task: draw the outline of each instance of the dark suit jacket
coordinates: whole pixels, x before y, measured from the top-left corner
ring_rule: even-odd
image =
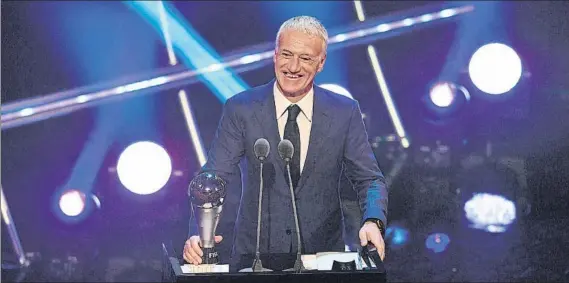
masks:
[[[314,85],[314,105],[309,148],[302,174],[295,192],[301,234],[303,254],[327,251],[343,251],[344,245],[342,238],[342,216],[338,184],[342,167],[356,190],[363,220],[370,218],[380,219],[386,225],[386,217],[388,196],[383,177],[368,141],[358,102]],[[289,186],[285,180],[286,165],[278,155],[277,146],[280,140],[276,118],[273,91],[274,80],[266,84],[240,93],[227,100],[215,137],[208,154],[208,161],[201,170],[215,173],[225,180],[235,179],[237,166],[241,166],[242,193],[240,206],[236,220],[233,251],[234,255],[255,253],[258,199],[260,180],[260,163],[255,156],[253,146],[257,139],[266,138],[271,145],[270,153],[264,164],[263,172],[264,190],[260,248],[261,253],[287,253],[296,252],[296,234]],[[197,234],[195,221],[191,221],[191,234]]]

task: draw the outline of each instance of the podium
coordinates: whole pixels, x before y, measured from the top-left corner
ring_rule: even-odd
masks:
[[[254,283],[279,282],[284,283],[292,282],[297,283],[334,282],[344,282],[348,283],[367,282],[382,283],[386,282],[386,274],[385,270],[382,266],[377,269],[371,270],[345,271],[330,271],[308,270],[299,273],[284,271],[260,272],[261,273],[245,272],[213,273],[182,273],[181,262],[177,257],[170,255],[163,244],[162,282],[215,282]]]

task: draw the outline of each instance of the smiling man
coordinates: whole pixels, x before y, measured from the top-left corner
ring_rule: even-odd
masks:
[[[323,69],[326,59],[327,31],[317,19],[304,15],[287,20],[280,28],[277,35],[274,62],[276,80],[238,94],[227,101],[217,131],[202,172],[212,172],[226,180],[233,180],[241,160],[242,194],[239,212],[237,216],[233,249],[233,257],[255,254],[257,213],[260,177],[259,163],[253,150],[255,140],[266,137],[271,147],[269,156],[264,162],[263,180],[264,184],[263,213],[261,228],[260,250],[262,254],[296,253],[296,233],[285,162],[278,156],[277,145],[283,139],[291,140],[295,150],[291,163],[291,175],[299,218],[302,254],[345,250],[342,235],[342,216],[339,192],[339,180],[343,169],[357,193],[362,215],[359,237],[362,246],[371,243],[376,246],[381,257],[386,253],[383,235],[385,228],[388,196],[383,176],[371,149],[357,101],[331,92],[314,85],[314,78]],[[190,236],[184,247],[184,260],[194,264],[200,264],[202,252],[195,220],[190,222]],[[221,241],[221,236],[216,236],[216,241]]]

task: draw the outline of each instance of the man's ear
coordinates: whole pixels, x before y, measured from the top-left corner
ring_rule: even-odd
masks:
[[[325,64],[326,58],[327,58],[327,54],[324,54],[319,63],[319,66],[317,70],[318,73],[322,71]]]
[[[273,56],[273,63],[276,64],[277,56],[277,49],[275,48]]]

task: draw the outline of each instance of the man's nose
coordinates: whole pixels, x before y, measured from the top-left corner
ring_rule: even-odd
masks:
[[[300,63],[298,58],[292,58],[289,62],[288,67],[289,71],[295,73],[300,71]]]

